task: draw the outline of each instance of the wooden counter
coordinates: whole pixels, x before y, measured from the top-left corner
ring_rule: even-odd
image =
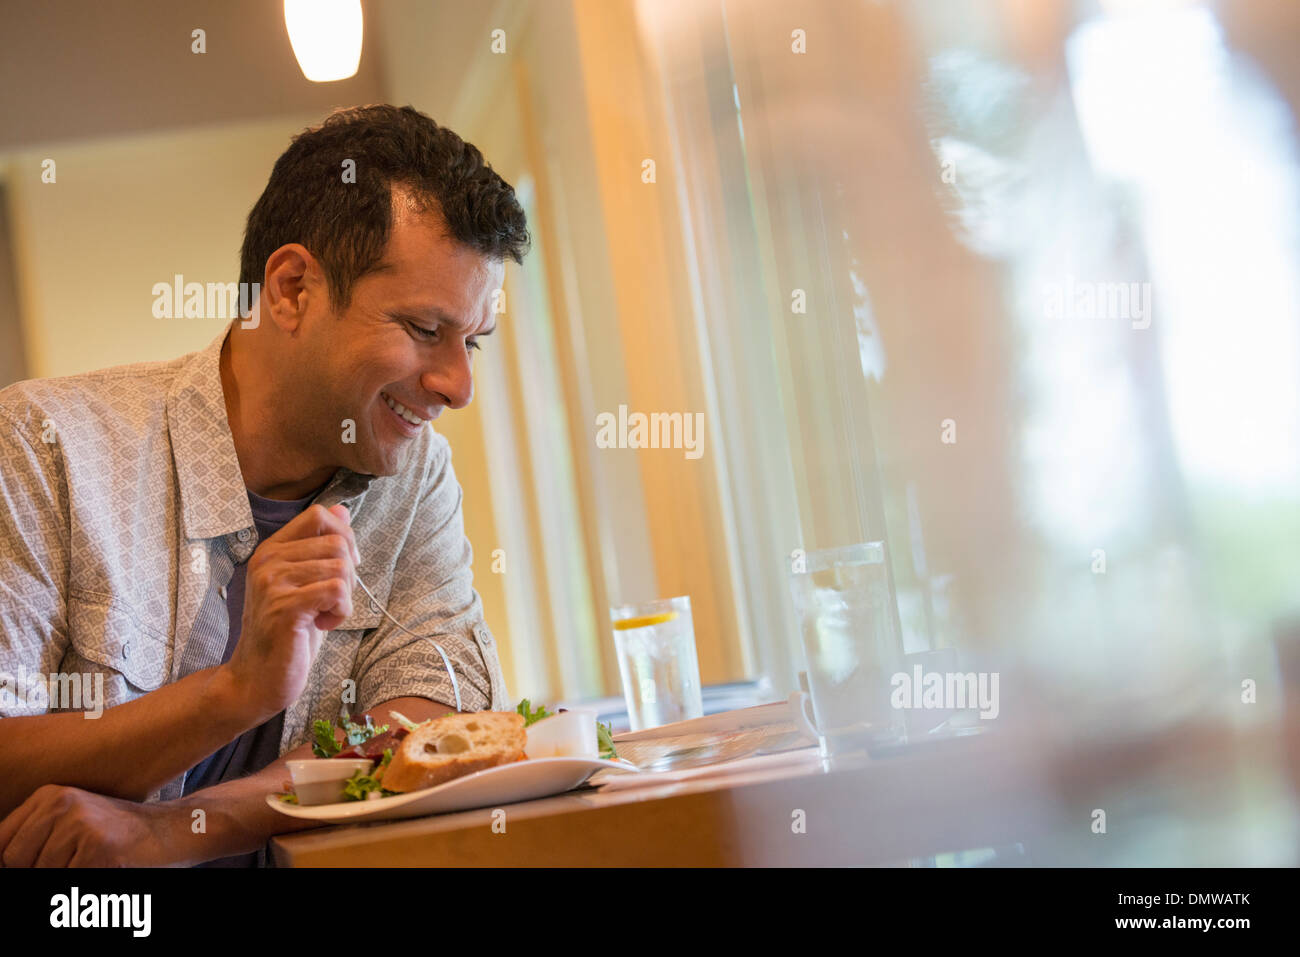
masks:
[[[758,765],[743,772],[620,790],[586,788],[557,796],[505,806],[505,833],[494,833],[492,807],[402,821],[329,827],[277,837],[270,844],[276,866],[755,866],[896,864],[946,851],[1015,844],[1060,824],[1044,815],[1053,802],[1029,766],[985,736],[931,743],[920,752],[827,771],[813,746],[801,746],[781,704],[731,713],[763,715],[763,729],[775,739],[794,740],[795,748],[751,760]],[[645,736],[616,737],[620,750],[644,768],[647,747],[673,755],[696,749],[671,747],[684,739]]]

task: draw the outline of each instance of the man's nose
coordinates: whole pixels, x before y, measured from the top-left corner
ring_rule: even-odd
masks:
[[[471,403],[473,396],[473,384],[471,360],[468,351],[462,347],[446,351],[459,354],[450,356],[440,355],[438,366],[425,371],[421,378],[421,385],[427,391],[441,395],[446,401],[447,406],[453,409],[461,409]]]

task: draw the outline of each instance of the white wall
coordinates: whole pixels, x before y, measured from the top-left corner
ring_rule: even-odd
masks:
[[[265,185],[274,162],[296,132],[322,117],[314,115],[45,147],[0,157],[0,170],[10,190],[13,242],[29,377],[65,375],[118,364],[174,357],[204,347],[225,325],[220,319],[154,319],[152,286],[180,273],[190,282],[237,282],[239,250],[246,215]],[[54,159],[56,182],[42,183],[42,161]]]

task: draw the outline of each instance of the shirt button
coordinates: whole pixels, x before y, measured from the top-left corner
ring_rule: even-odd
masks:
[[[224,600],[228,598],[228,592],[226,586],[220,586],[218,589],[219,596]]]
[[[247,528],[238,530],[236,536],[239,542],[246,542],[250,539],[251,535],[250,531]]]
[[[375,598],[370,598],[370,607],[372,611],[377,612],[381,612],[381,606]]]
[[[130,656],[130,648],[129,643],[124,642],[121,648],[121,656],[123,660],[128,660]]]
[[[482,643],[487,646],[491,646],[493,643],[493,639],[490,633],[486,631],[480,631],[480,636]]]

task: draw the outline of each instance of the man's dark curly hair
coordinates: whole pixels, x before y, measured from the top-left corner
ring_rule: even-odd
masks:
[[[409,193],[417,210],[440,212],[451,238],[493,259],[520,262],[531,244],[525,214],[512,189],[486,162],[477,148],[415,109],[384,104],[335,110],[322,124],[299,133],[275,163],[268,184],[248,216],[241,253],[240,283],[262,283],[270,254],[287,243],[300,243],[320,261],[326,274],[333,308],[341,312],[349,307],[355,282],[378,266],[387,247],[393,224],[392,189],[400,186]],[[344,182],[346,160],[355,162],[355,183]]]

